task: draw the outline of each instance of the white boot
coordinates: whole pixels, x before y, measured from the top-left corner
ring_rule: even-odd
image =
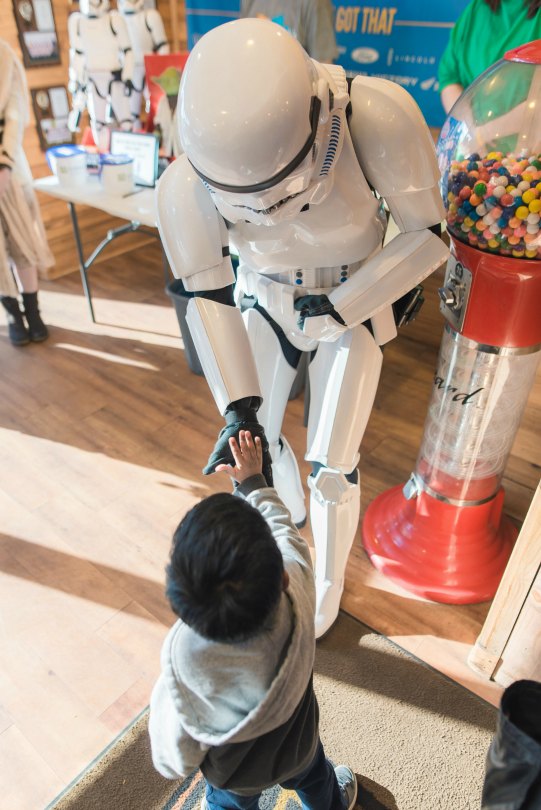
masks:
[[[279,442],[270,446],[274,484],[278,494],[290,511],[293,521],[300,529],[306,522],[306,510],[304,494],[297,461],[291,448],[285,437],[281,436]]]
[[[316,590],[316,606],[315,629],[316,639],[328,632],[337,617],[344,585],[345,570],[350,550],[359,524],[360,508],[360,483],[353,484],[348,481],[343,473],[322,466],[315,477],[308,477],[308,485],[311,491],[310,506],[310,518],[316,554],[315,572]]]

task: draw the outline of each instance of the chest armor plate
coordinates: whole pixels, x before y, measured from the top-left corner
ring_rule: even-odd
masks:
[[[335,169],[333,188],[324,201],[302,212],[295,218],[272,226],[256,225],[246,222],[238,222],[230,227],[231,238],[242,263],[259,272],[274,274],[297,269],[330,268],[362,262],[381,244],[385,229],[385,219],[380,203],[373,194],[360,168],[351,143],[348,136]]]

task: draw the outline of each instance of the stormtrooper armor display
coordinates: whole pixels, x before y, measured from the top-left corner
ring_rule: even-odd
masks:
[[[144,0],[117,0],[117,6],[125,21],[127,26],[133,53],[133,73],[132,82],[133,86],[130,98],[130,105],[133,127],[137,129],[140,125],[142,95],[145,90],[145,72],[144,57],[145,53],[169,54],[169,45],[166,38],[164,25],[159,11],[154,8],[147,8]]]
[[[81,95],[86,93],[86,100],[94,141],[101,150],[107,149],[109,138],[108,125],[113,122],[122,129],[132,130],[132,122],[129,97],[132,89],[133,65],[133,55],[126,23],[118,11],[109,9],[109,0],[80,0],[79,11],[71,14],[68,19],[68,31],[70,47],[69,89],[73,96],[73,104],[80,112],[82,105]]]
[[[274,485],[299,525],[307,516],[297,463],[280,427],[302,352],[310,353],[309,377],[310,395],[306,459],[310,461],[310,515],[316,555],[316,634],[321,637],[337,618],[347,561],[360,518],[359,446],[372,408],[382,364],[382,345],[396,336],[396,301],[414,308],[416,285],[445,261],[449,250],[429,228],[442,222],[444,211],[438,187],[439,174],[432,137],[416,104],[405,90],[390,81],[358,76],[349,87],[343,68],[315,63],[288,32],[270,21],[243,18],[215,28],[199,40],[190,55],[182,77],[178,114],[183,154],[165,171],[157,190],[159,230],[173,272],[195,296],[189,302],[187,320],[207,381],[226,423],[205,472],[230,459],[227,437],[242,427],[267,436]],[[383,247],[387,221],[382,197],[401,232]],[[240,259],[236,283],[229,253],[232,244]],[[237,302],[251,300],[251,307],[234,306],[233,286]],[[264,471],[270,481],[269,463]]]

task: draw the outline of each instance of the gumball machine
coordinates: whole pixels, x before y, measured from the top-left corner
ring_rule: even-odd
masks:
[[[411,592],[442,603],[461,604],[481,602],[494,597],[518,530],[503,512],[502,477],[533,381],[541,352],[541,39],[509,52],[470,85],[455,104],[442,129],[437,149],[451,250],[443,286],[439,291],[445,326],[420,451],[411,480],[381,494],[367,508],[362,528],[364,546],[374,566]]]

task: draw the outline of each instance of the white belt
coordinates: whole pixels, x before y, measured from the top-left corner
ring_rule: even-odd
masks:
[[[298,325],[299,314],[294,308],[294,300],[302,295],[317,293],[328,293],[333,288],[320,289],[316,290],[279,282],[244,266],[239,266],[235,291],[237,302],[243,294],[255,298],[258,303],[283,330],[289,340],[295,347],[305,351],[311,351],[317,347],[317,341],[307,337],[303,334]]]

